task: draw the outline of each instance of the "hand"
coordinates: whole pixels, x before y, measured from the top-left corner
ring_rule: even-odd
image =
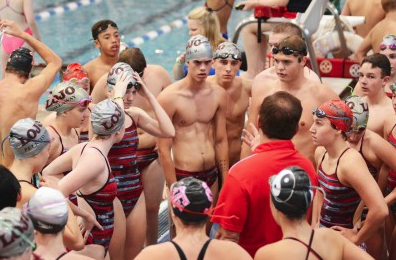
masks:
[[[246,1],[243,1],[237,4],[240,5],[244,5],[243,11],[249,11],[253,9],[255,7],[259,5],[262,5],[259,0],[250,0]]]
[[[177,63],[181,66],[183,66],[185,63],[186,52],[184,52],[176,59],[176,63]]]
[[[124,97],[125,94],[127,89],[128,84],[132,81],[132,80],[131,76],[126,73],[123,72],[118,78],[118,79],[114,87],[114,97]]]
[[[150,92],[138,73],[135,71],[134,70],[133,77],[137,83],[139,83],[141,87],[136,91],[143,97],[146,97],[152,93]]]
[[[59,186],[58,185],[59,179],[55,177],[51,176],[42,176],[40,179],[39,186],[42,187],[48,187],[59,190]]]
[[[260,143],[260,134],[256,127],[251,123],[247,126],[250,128],[250,131],[243,129],[243,133],[241,138],[243,142],[245,142],[251,149],[253,152]]]
[[[358,243],[358,230],[356,225],[353,229],[350,229],[338,226],[333,226],[330,228],[336,231],[339,231],[339,233],[355,244],[358,245],[361,243]]]
[[[79,224],[80,230],[83,235],[84,240],[84,244],[85,243],[89,236],[94,226],[96,226],[99,230],[103,230],[103,227],[98,223],[96,219],[92,214],[88,213],[86,214],[83,215],[85,216],[81,216]]]
[[[14,21],[6,20],[2,20],[4,21],[0,21],[0,31],[6,30],[5,31],[5,33],[9,35],[20,37],[24,32],[20,28]]]

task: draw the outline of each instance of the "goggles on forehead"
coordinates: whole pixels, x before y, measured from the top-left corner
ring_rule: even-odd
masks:
[[[117,25],[113,22],[107,24],[105,24],[101,26],[97,29],[97,35],[108,29],[109,27],[110,26],[116,29],[118,29]]]
[[[127,86],[127,89],[131,89],[133,86],[137,92],[141,87],[141,84],[137,82],[134,83],[130,82],[129,82]],[[108,81],[106,82],[109,84],[115,86],[115,83]],[[141,77],[140,74],[139,75],[141,78],[143,75],[143,70],[142,73],[141,71],[142,75]]]
[[[77,106],[84,107],[88,107],[88,106],[92,101],[92,97],[90,96],[87,98],[85,98],[79,101],[66,101],[58,99],[56,96],[53,96],[51,97],[59,103],[68,104],[76,104]]]
[[[288,47],[285,47],[279,48],[276,46],[275,45],[272,49],[272,54],[279,54],[277,53],[281,52],[286,55],[291,55],[295,53],[300,53],[300,51],[297,51],[292,49]]]
[[[385,50],[387,47],[391,50],[396,50],[396,35],[391,34],[384,37],[382,42],[380,46],[380,50]]]
[[[48,140],[37,140],[24,137],[22,137],[19,135],[15,133],[11,132],[10,131],[9,137],[12,138],[17,138],[17,139],[31,142],[42,143],[51,143],[53,140],[54,139],[50,137]]]
[[[88,77],[85,77],[81,79],[76,78],[72,78],[67,81],[69,81],[77,85],[85,85],[83,86],[89,85],[90,81]]]
[[[333,119],[349,119],[349,117],[345,116],[331,116],[326,114],[325,111],[324,111],[320,109],[313,109],[312,112],[312,114],[317,116],[319,118],[325,118],[325,117]]]
[[[242,60],[240,56],[241,55],[236,54],[226,53],[214,53],[213,59],[226,59],[230,57],[231,58],[235,60],[239,60],[240,61]]]
[[[380,46],[380,50],[384,50],[388,47],[389,49],[393,51],[396,50],[396,44],[393,43],[388,45],[386,44],[381,44]]]

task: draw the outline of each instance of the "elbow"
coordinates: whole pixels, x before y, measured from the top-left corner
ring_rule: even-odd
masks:
[[[72,250],[79,251],[85,248],[84,240],[81,234],[78,234],[72,238],[70,237],[66,237],[64,241],[65,246],[70,249]]]

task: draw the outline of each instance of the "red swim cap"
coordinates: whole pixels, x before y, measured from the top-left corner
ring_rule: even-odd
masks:
[[[314,109],[314,114],[319,117],[325,117],[332,123],[340,130],[346,133],[351,129],[353,121],[353,114],[351,110],[345,102],[341,100],[329,100],[324,103],[315,110]]]
[[[81,64],[77,63],[70,63],[67,67],[63,75],[63,81],[69,81],[70,79],[75,78],[78,80],[80,80],[84,78],[88,78],[88,75],[84,68],[83,68]]]

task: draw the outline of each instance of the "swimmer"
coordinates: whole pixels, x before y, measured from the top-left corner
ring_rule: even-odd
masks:
[[[173,184],[170,189],[171,198],[172,218],[175,224],[177,234],[175,238],[168,242],[153,246],[147,247],[136,257],[136,260],[165,259],[225,259],[247,259],[252,259],[247,252],[235,243],[228,241],[222,241],[214,239],[210,239],[205,232],[205,225],[209,216],[211,215],[213,198],[211,191],[206,183],[192,177],[187,177]]]
[[[11,55],[6,67],[5,77],[0,82],[0,137],[2,141],[10,131],[13,124],[20,119],[25,118],[36,118],[39,103],[39,99],[48,89],[61,67],[62,61],[54,52],[45,45],[30,35],[24,32],[12,21],[5,20],[0,22],[0,29],[8,28],[6,33],[20,38],[27,42],[43,59],[47,66],[38,75],[29,80],[31,70],[33,65],[33,54],[29,49],[21,48],[14,51]],[[9,168],[13,162],[14,156],[9,146],[5,146],[3,151],[4,157],[1,156],[0,163]]]
[[[35,18],[33,11],[33,0],[0,0],[0,14],[1,20],[10,20],[15,22],[22,30],[35,38],[39,41],[41,41]],[[21,47],[25,47],[31,50],[33,46],[30,46],[24,39],[8,34],[7,29],[3,30],[3,35],[1,39],[1,78],[4,78],[6,65],[9,57],[13,51]]]

